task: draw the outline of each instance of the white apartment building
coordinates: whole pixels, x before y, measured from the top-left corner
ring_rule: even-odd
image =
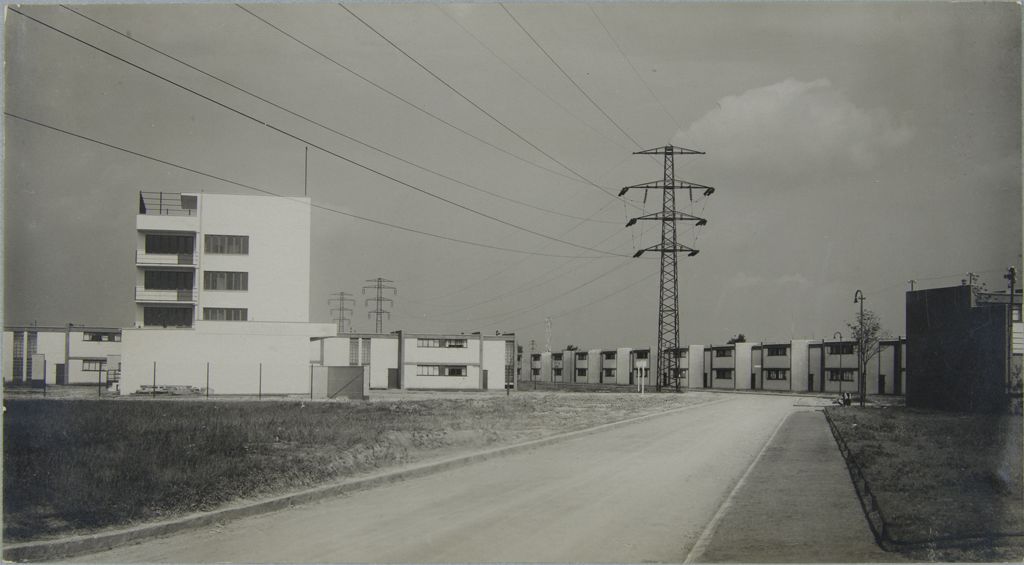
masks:
[[[63,326],[13,326],[5,328],[3,339],[3,372],[5,384],[31,384],[41,387],[43,382],[60,385],[116,383],[119,377],[121,345],[121,332],[120,328],[98,327],[70,324]]]
[[[334,334],[333,324],[309,324],[310,244],[311,211],[309,198],[141,192],[136,224],[137,236],[135,303],[135,326],[122,331],[122,393],[132,393],[147,385],[184,385],[210,389],[217,394],[285,394],[309,392],[310,337]]]
[[[349,334],[314,339],[316,351],[313,358],[315,365],[332,368],[364,367],[369,375],[369,388],[374,389],[437,390],[500,390],[505,388],[505,383],[515,383],[516,347],[515,334],[488,335],[474,334],[421,334],[399,331],[389,334]]]

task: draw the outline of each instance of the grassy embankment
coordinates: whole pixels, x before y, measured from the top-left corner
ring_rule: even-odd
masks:
[[[537,394],[468,399],[438,399],[369,402],[302,402],[114,400],[98,401],[5,399],[4,423],[4,540],[9,542],[66,535],[164,518],[178,514],[211,509],[228,502],[274,494],[330,482],[378,469],[479,448],[513,443],[692,404],[708,398],[688,395]]]
[[[1005,537],[983,540],[976,537],[1024,532],[1024,489],[1021,417],[946,413],[894,408],[884,409],[832,409],[830,413],[874,492],[886,520],[890,536],[894,541],[916,544],[903,551],[916,560],[969,561],[1019,560],[1024,554],[1024,538]]]

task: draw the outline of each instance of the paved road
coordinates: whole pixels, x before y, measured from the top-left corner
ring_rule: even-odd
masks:
[[[697,406],[675,414],[436,474],[284,511],[233,522],[216,528],[182,534],[78,558],[80,562],[641,562],[681,562],[781,422],[798,409],[790,397],[724,395],[720,402]]]

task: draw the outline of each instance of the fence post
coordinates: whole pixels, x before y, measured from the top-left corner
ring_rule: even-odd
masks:
[[[260,363],[259,366],[259,375],[258,396],[258,400],[261,400],[262,396],[262,363]]]
[[[151,393],[151,397],[155,397],[156,393],[156,378],[157,364],[155,360],[153,363],[152,387]]]
[[[313,366],[311,362],[310,367],[310,400],[313,400],[313,394],[314,396],[313,389]]]
[[[205,395],[207,399],[209,398],[209,394],[210,386],[209,388],[210,374],[210,362],[206,362],[206,388]]]

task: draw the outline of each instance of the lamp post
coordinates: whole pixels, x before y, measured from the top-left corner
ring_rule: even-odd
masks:
[[[833,336],[833,339],[839,339],[837,346],[839,354],[839,374],[838,378],[840,397],[842,394],[843,379],[842,368],[842,359],[843,361],[842,352],[842,341],[843,337],[841,332],[836,331]]]
[[[864,327],[864,319],[863,304],[866,298],[859,288],[855,293],[855,303],[860,303],[860,311],[858,321],[858,337],[857,341],[858,353],[858,390],[860,398],[860,404],[863,409],[865,400],[865,385],[864,374],[863,349],[865,344]]]

